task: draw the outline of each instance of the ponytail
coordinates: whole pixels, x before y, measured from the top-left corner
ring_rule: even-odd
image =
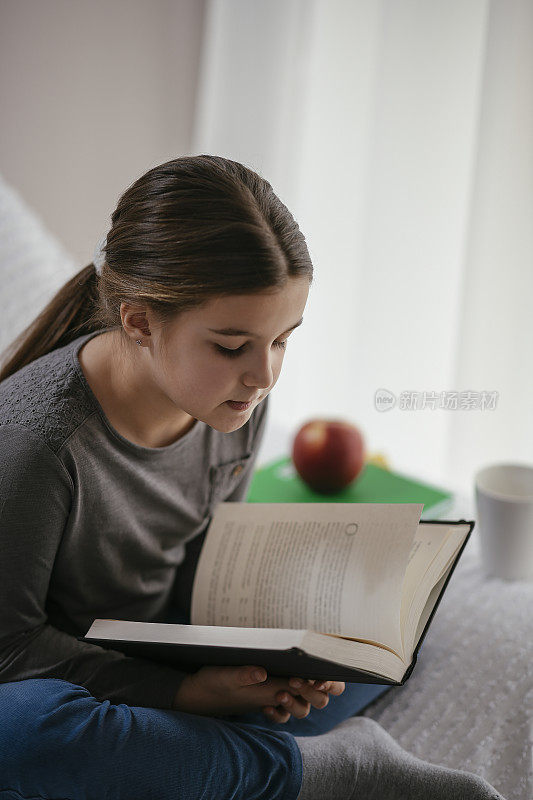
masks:
[[[63,285],[39,314],[14,340],[2,353],[0,375],[1,382],[20,369],[46,353],[67,344],[75,338],[99,328],[99,321],[94,319],[94,309],[96,301],[96,272],[92,263],[82,269]]]

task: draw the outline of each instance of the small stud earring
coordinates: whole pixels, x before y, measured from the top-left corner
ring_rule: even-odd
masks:
[[[139,345],[142,345],[142,341],[143,340],[139,339],[137,341],[136,339],[136,343]]]

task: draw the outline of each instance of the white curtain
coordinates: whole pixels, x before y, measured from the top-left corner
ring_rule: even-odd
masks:
[[[531,311],[533,296],[533,4],[527,0],[274,0],[208,0],[193,152],[219,154],[245,163],[266,177],[297,219],[307,241],[316,272],[302,326],[291,336],[280,378],[272,394],[271,426],[285,432],[287,445],[299,424],[314,416],[347,418],[362,428],[369,450],[384,452],[392,467],[458,489],[470,489],[474,472],[485,462],[508,460],[533,463],[533,315]],[[395,404],[376,406],[376,391]]]

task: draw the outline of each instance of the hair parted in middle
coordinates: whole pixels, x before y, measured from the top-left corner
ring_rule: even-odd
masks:
[[[200,307],[214,297],[282,290],[290,278],[306,278],[312,284],[313,267],[304,236],[292,214],[274,192],[270,183],[253,170],[238,162],[218,156],[204,154],[178,157],[150,169],[127,188],[120,197],[113,213],[103,252],[105,258],[99,276],[92,262],[82,269],[61,288],[39,315],[8,348],[12,354],[0,373],[0,381],[40,356],[68,343],[77,337],[100,328],[117,327],[123,331],[124,346],[132,345],[123,329],[120,312],[121,303],[149,307],[161,326],[185,311]]]

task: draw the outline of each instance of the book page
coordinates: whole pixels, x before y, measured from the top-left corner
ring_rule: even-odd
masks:
[[[421,636],[433,608],[437,600],[441,590],[453,563],[453,558],[447,569],[432,590],[429,596],[425,607],[419,619],[414,639],[414,643],[416,644]]]
[[[333,637],[326,638],[322,634],[306,631],[302,643],[303,650],[312,655],[356,669],[364,670],[374,674],[383,676],[400,682],[406,670],[406,664],[395,654],[388,650],[362,642]]]
[[[469,530],[469,525],[454,525],[448,527],[447,533],[444,537],[440,548],[433,559],[427,564],[427,568],[420,577],[413,597],[405,619],[403,634],[406,660],[410,660],[417,640],[416,633],[422,616],[427,609],[428,600],[431,596],[433,588],[438,584],[444,573],[448,572]],[[435,527],[441,529],[441,525],[425,527]]]
[[[220,503],[215,511],[201,553],[194,580],[191,608],[191,624],[302,629],[380,642],[400,653],[402,646],[400,624],[402,584],[423,504],[327,503]]]
[[[445,524],[441,525],[427,524],[421,521],[416,531],[405,574],[402,596],[401,617],[401,628],[405,633],[406,622],[418,587],[429,566],[437,556],[445,540],[450,532],[451,526]]]
[[[170,644],[221,646],[240,648],[267,648],[271,650],[283,650],[301,645],[306,632],[301,630],[275,630],[267,631],[263,629],[234,627],[197,626],[178,623],[158,623],[101,619],[94,620],[84,639],[110,639],[116,641],[128,641]]]

